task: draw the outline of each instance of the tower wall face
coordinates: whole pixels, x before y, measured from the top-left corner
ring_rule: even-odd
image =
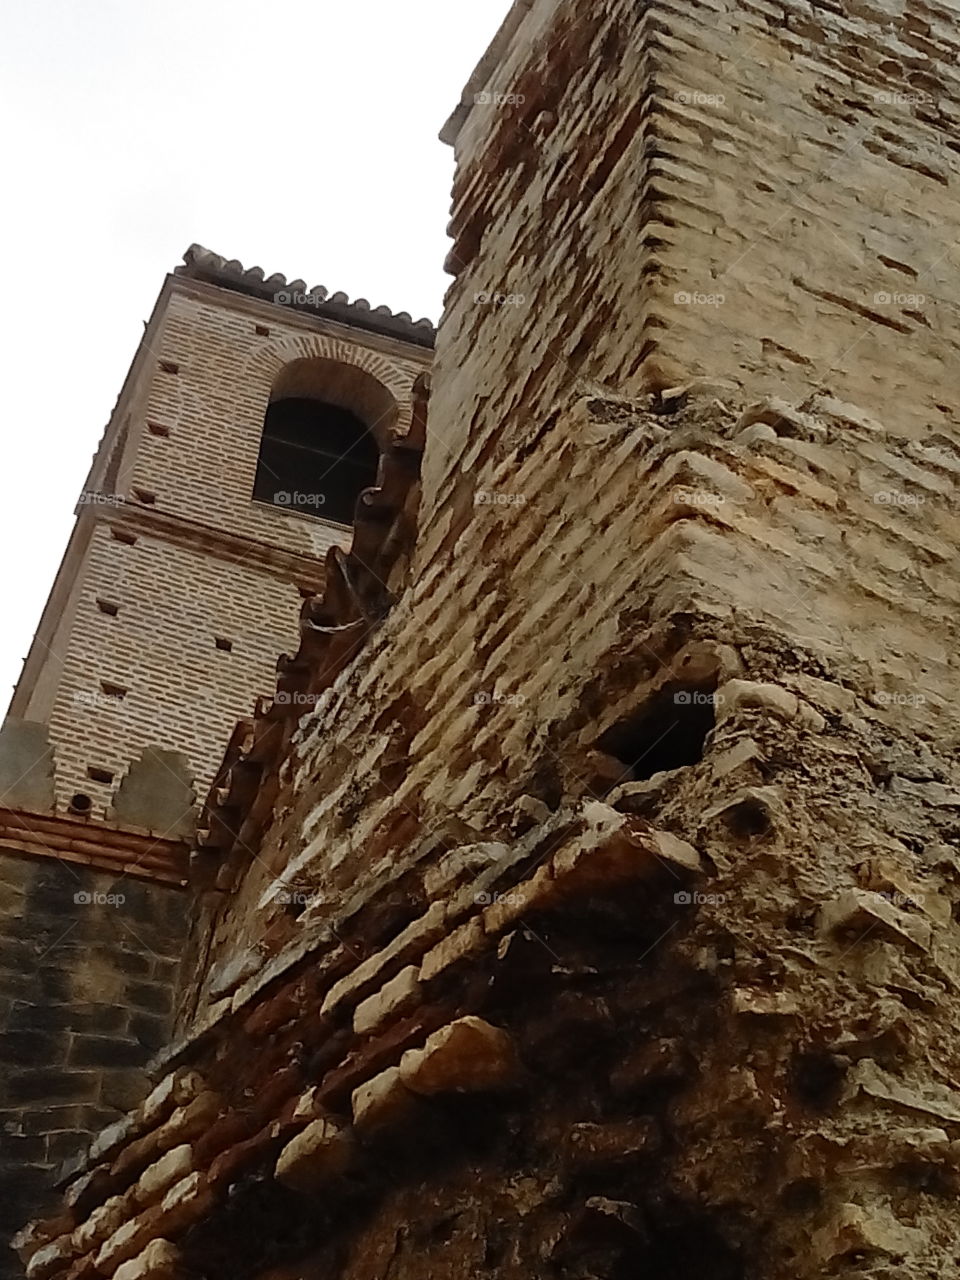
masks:
[[[198,793],[212,781],[234,722],[250,709],[256,697],[271,692],[278,655],[295,649],[301,597],[297,587],[247,564],[222,563],[209,554],[141,535],[133,547],[114,540],[105,521],[95,528],[77,591],[76,614],[49,719],[50,735],[56,746],[56,793],[58,808],[65,809],[76,791],[97,796],[97,816],[105,817],[120,779],[145,748],[158,745],[184,753]],[[107,769],[117,780],[111,784],[89,780],[89,766]],[[98,599],[114,600],[120,607],[116,617],[101,613]],[[218,638],[233,645],[229,652],[217,648]],[[110,691],[114,686],[127,690],[122,696]]]
[[[873,413],[890,408],[915,435],[950,426],[952,406],[936,390],[955,356],[958,265],[940,230],[953,222],[959,158],[954,135],[959,90],[956,6],[894,2],[849,8],[785,3],[569,3],[534,0],[498,65],[466,93],[489,99],[472,106],[458,133],[449,265],[454,274],[437,368],[435,412],[451,433],[426,461],[424,515],[435,513],[461,468],[490,450],[513,445],[500,426],[509,413],[542,410],[583,378],[629,390],[680,385],[696,375],[799,399],[818,386]]]

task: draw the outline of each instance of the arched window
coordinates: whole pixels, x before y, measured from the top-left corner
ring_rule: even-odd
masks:
[[[376,483],[380,446],[396,417],[397,403],[378,381],[359,369],[322,358],[295,360],[281,371],[266,411],[252,498],[288,511],[296,511],[343,524],[352,523],[358,494]]]

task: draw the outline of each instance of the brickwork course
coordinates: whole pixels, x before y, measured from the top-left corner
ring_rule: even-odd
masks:
[[[960,976],[956,587],[958,447],[950,370],[956,260],[946,236],[958,163],[952,124],[959,97],[954,8],[888,0],[869,5],[518,0],[443,132],[455,152],[450,289],[437,337],[414,532],[406,490],[387,507],[375,553],[390,596],[327,581],[277,693],[296,683],[311,709],[293,725],[267,705],[237,732],[204,813],[176,1037],[153,1059],[154,1090],[69,1168],[61,1209],[17,1236],[28,1279],[418,1280],[428,1277],[786,1280],[831,1276],[925,1280],[960,1268],[957,985]]]

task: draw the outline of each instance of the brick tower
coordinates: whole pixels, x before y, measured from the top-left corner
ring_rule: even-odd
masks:
[[[432,325],[252,269],[192,245],[179,268],[167,277],[79,498],[76,524],[0,734],[0,1208],[6,1229],[36,1206],[51,1167],[143,1093],[143,1064],[169,1034],[175,966],[184,938],[188,902],[182,890],[197,804],[212,781],[234,722],[275,689],[277,656],[296,647],[300,609],[322,587],[324,556],[331,546],[349,546],[357,496],[376,482],[381,449],[410,425],[412,384],[431,359]]]

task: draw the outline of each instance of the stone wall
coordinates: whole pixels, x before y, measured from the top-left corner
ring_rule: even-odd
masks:
[[[0,859],[0,1231],[6,1241],[28,1216],[42,1211],[53,1201],[53,1174],[101,1129],[140,1100],[148,1087],[143,1067],[169,1036],[175,973],[183,941],[185,897],[178,889],[95,872],[49,859],[20,859],[7,854]],[[0,1256],[0,1276],[23,1274],[14,1256],[5,1249]]]

